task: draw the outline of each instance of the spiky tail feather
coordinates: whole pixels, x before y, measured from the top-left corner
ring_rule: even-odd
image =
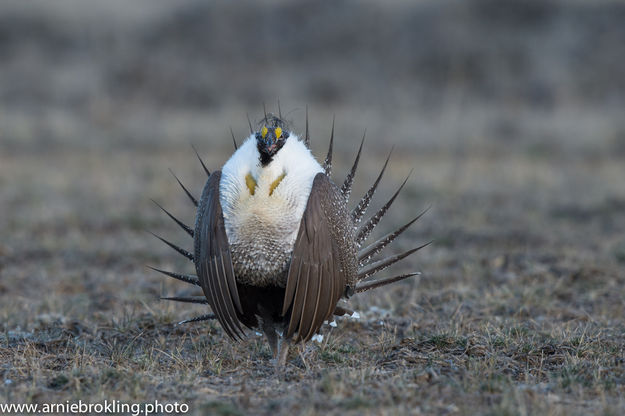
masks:
[[[160,269],[150,266],[145,266],[153,270],[173,278],[177,280],[197,286],[201,286],[198,278],[194,275],[190,275],[177,273]]]
[[[358,281],[363,280],[385,269],[395,263],[403,259],[417,251],[431,244],[431,241],[422,245],[397,255],[387,257],[362,268],[359,272],[358,277]]]
[[[324,161],[323,167],[325,174],[329,177],[331,177],[332,171],[332,160],[333,148],[334,136],[335,120],[335,116],[333,116],[330,139],[329,142],[329,146],[328,151],[326,157]]]
[[[203,168],[208,177],[210,177],[210,172],[207,168],[204,162],[198,152],[195,146],[191,145],[191,146],[195,153]]]
[[[180,281],[197,286],[201,286],[197,276],[177,273],[148,266],[151,269]],[[203,304],[207,305],[208,301],[205,296],[190,296],[188,297],[161,297],[162,300],[167,300],[188,303]],[[162,210],[179,226],[190,236],[194,238],[194,230],[177,218],[154,200],[151,200]],[[191,261],[195,261],[193,254],[182,248],[149,231],[148,231],[157,238]],[[183,184],[170,168],[169,170],[190,200],[194,206],[198,207],[198,201]],[[186,323],[215,319],[215,314],[206,314],[179,322],[178,325]],[[192,144],[192,147],[206,174],[210,177],[210,172],[196,149]],[[236,151],[237,144],[231,129],[233,142]]]
[[[399,194],[405,185],[412,171],[411,171],[404,180],[400,186],[390,199],[366,222],[358,229],[355,240],[357,247],[360,247],[364,241],[368,238],[370,234],[375,228],[391,206],[396,198]]]
[[[174,173],[171,169],[169,169],[170,173],[171,173],[182,188],[188,197],[191,201],[196,207],[198,206],[198,202],[197,200],[188,190]]]
[[[194,234],[194,230],[192,229],[174,216],[157,202],[154,200],[150,200],[156,205],[164,212],[178,225],[189,235],[193,238]]]
[[[392,232],[387,234],[365,248],[360,250],[358,254],[358,260],[361,267],[369,263],[372,258],[379,253],[414,223],[426,213],[430,209],[428,207],[409,222]]]
[[[191,253],[184,249],[178,246],[159,236],[149,231],[148,232],[163,242],[188,259],[192,261],[194,261],[194,257]]]
[[[393,149],[391,149],[382,169],[374,183],[367,192],[361,199],[353,210],[351,214],[352,222],[356,225],[360,222],[366,211],[376,190],[378,185],[382,178],[384,174],[392,153]]]
[[[421,272],[415,272],[411,273],[370,281],[359,283],[356,286],[354,290],[355,293],[360,293],[396,282],[408,278],[421,275]]]
[[[205,296],[190,296],[186,297],[162,297],[159,299],[185,303],[204,304],[208,305],[208,301]]]
[[[356,158],[349,173],[348,174],[341,188],[341,191],[346,201],[348,201],[351,193],[352,184],[355,177],[359,162],[366,135],[366,131],[365,129],[359,148]]]
[[[310,140],[309,125],[308,106],[306,106],[306,112],[305,131],[305,137],[304,142],[307,148],[310,149]]]
[[[238,146],[235,138],[234,133],[231,127],[230,126],[230,130],[232,138],[235,151],[238,150]]]
[[[207,314],[195,317],[178,322],[176,325],[181,325],[183,324],[196,322],[216,319],[216,316],[213,314]]]

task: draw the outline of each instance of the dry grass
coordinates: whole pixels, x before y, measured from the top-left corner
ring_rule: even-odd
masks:
[[[166,171],[166,166],[183,166],[177,171],[196,191],[201,186],[201,167],[192,165],[191,151],[170,151],[148,155],[126,152],[103,157],[86,153],[18,155],[0,160],[0,177],[14,179],[20,188],[3,188],[2,203],[15,214],[3,220],[3,234],[12,236],[2,244],[1,287],[3,333],[0,339],[0,378],[12,382],[2,387],[3,402],[63,402],[68,399],[187,402],[196,414],[209,410],[218,414],[329,413],[422,414],[619,414],[625,409],[624,300],[622,199],[623,185],[615,178],[625,174],[621,161],[605,158],[599,166],[584,160],[554,165],[554,160],[523,156],[484,157],[474,153],[466,156],[458,180],[444,179],[457,167],[450,158],[428,155],[396,158],[386,184],[396,183],[410,163],[420,171],[395,209],[387,228],[430,202],[435,206],[401,243],[399,249],[433,237],[436,243],[416,256],[406,267],[423,269],[423,279],[400,284],[353,300],[363,318],[340,320],[338,329],[327,329],[325,341],[292,353],[284,379],[274,376],[264,339],[252,336],[248,343],[232,345],[215,324],[173,325],[180,319],[202,311],[201,307],[170,305],[156,300],[161,293],[184,293],[188,289],[143,268],[145,263],[186,271],[191,266],[143,232],[144,227],[185,241],[146,199],[152,196],[190,220],[192,211]],[[571,201],[565,183],[591,181],[592,195]],[[368,158],[360,178],[373,178],[377,162]],[[486,184],[480,170],[497,177],[496,186]],[[213,166],[223,156],[210,155]],[[584,176],[592,168],[594,177]]]

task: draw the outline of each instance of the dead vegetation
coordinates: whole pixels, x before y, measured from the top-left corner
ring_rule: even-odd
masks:
[[[622,4],[607,0],[593,3],[548,1],[519,2],[511,9],[483,0],[459,8],[455,1],[398,2],[381,11],[373,3],[356,11],[348,1],[337,9],[311,2],[305,12],[275,3],[265,12],[252,2],[240,13],[221,2],[213,9],[190,0],[171,6],[135,7],[112,1],[93,9],[66,1],[29,7],[8,3],[0,7],[0,299],[0,402],[151,401],[187,403],[194,414],[362,414],[619,415],[625,412],[625,130],[623,119]],[[212,168],[220,167],[232,151],[229,124],[240,141],[247,129],[246,115],[279,94],[283,110],[302,131],[305,103],[310,107],[313,150],[325,153],[333,111],[337,116],[335,174],[342,180],[365,126],[369,131],[354,194],[362,193],[378,172],[391,144],[398,145],[375,204],[385,200],[412,167],[415,171],[379,233],[395,228],[431,204],[429,212],[398,240],[397,252],[432,239],[435,243],[414,256],[401,271],[421,270],[423,277],[353,298],[362,319],[340,319],[323,340],[291,353],[284,379],[275,377],[265,341],[252,335],[247,343],[231,344],[213,322],[178,326],[174,323],[205,311],[200,306],[168,304],[157,299],[162,295],[189,295],[188,288],[147,269],[144,265],[189,272],[192,266],[144,231],[148,229],[188,248],[190,241],[149,201],[151,197],[190,223],[195,213],[167,170],[171,168],[197,194],[206,178],[188,143],[193,142]],[[280,16],[286,26],[256,23],[259,16]],[[280,36],[292,24],[301,28],[302,38]],[[354,37],[355,24],[381,30]],[[327,23],[328,31],[304,25],[303,20]]]
[[[425,271],[422,278],[354,299],[362,319],[340,319],[336,329],[327,328],[324,341],[291,354],[284,380],[276,377],[269,362],[270,352],[263,339],[252,335],[248,343],[231,344],[215,324],[174,325],[178,321],[202,310],[199,306],[173,305],[157,301],[160,294],[183,294],[187,287],[164,279],[142,266],[146,263],[183,270],[191,266],[142,231],[146,227],[175,237],[176,230],[142,195],[131,195],[140,184],[177,212],[193,213],[161,162],[193,161],[192,151],[172,151],[150,156],[133,155],[135,176],[129,177],[123,156],[112,168],[100,169],[90,155],[46,155],[51,167],[35,181],[25,179],[44,157],[21,156],[2,160],[1,176],[19,179],[22,192],[3,196],[3,205],[20,207],[3,227],[13,238],[2,246],[2,303],[3,331],[0,344],[3,401],[36,402],[113,398],[129,402],[150,400],[187,402],[197,414],[208,410],[219,414],[324,413],[559,414],[618,413],[624,408],[625,344],[622,261],[618,250],[622,243],[623,217],[616,199],[601,199],[572,207],[559,200],[566,195],[537,188],[532,197],[515,201],[517,189],[474,195],[481,178],[452,190],[441,178],[450,161],[416,157],[416,164],[433,179],[416,178],[390,221],[399,223],[407,213],[423,207],[422,194],[440,194],[432,209],[404,240],[403,246],[433,236],[437,242],[411,264]],[[504,182],[510,179],[499,166],[522,165],[522,160],[488,161],[472,154],[466,166],[487,164]],[[528,163],[525,174],[549,178],[552,163]],[[188,164],[179,172],[199,189],[202,167]],[[595,176],[596,186],[623,186],[612,177]],[[399,178],[405,161],[399,156],[388,181]],[[602,175],[622,170],[606,158]],[[378,165],[369,159],[365,176],[374,175]],[[572,174],[584,171],[585,162],[568,168]],[[111,212],[101,219],[97,212]]]

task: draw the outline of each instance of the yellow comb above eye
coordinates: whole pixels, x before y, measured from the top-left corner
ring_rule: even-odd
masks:
[[[276,127],[274,131],[276,138],[280,138],[282,135],[282,129],[280,127]]]
[[[268,130],[266,126],[263,126],[261,130],[261,137],[264,139],[266,136],[268,132]]]

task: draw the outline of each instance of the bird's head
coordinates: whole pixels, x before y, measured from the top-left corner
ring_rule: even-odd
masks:
[[[282,119],[271,114],[267,114],[267,116],[261,121],[259,130],[255,134],[258,149],[260,156],[261,165],[265,166],[271,162],[274,156],[284,145],[290,134],[286,122]]]

